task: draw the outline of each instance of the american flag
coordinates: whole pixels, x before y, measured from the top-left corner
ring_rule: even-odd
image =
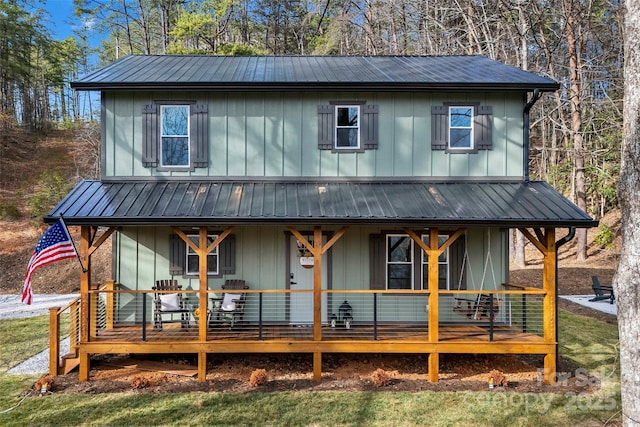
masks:
[[[77,257],[77,253],[66,226],[61,218],[46,231],[37,244],[28,265],[22,293],[22,303],[31,304],[32,298],[31,274],[39,267],[58,261],[65,259]]]

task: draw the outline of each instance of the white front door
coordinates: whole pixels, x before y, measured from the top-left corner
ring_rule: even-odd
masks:
[[[298,241],[295,236],[291,236],[290,241],[290,289],[294,291],[304,290],[309,292],[292,292],[290,295],[290,323],[302,325],[305,324],[313,324],[313,285],[314,268],[304,268],[300,262]],[[325,252],[322,262],[322,289],[327,289],[327,256]],[[322,322],[327,323],[327,293],[322,293]],[[308,241],[312,242],[312,236],[305,235]]]

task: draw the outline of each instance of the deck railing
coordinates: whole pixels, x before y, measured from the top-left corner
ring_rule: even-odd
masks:
[[[71,359],[77,357],[78,346],[80,339],[80,326],[81,322],[80,313],[80,298],[78,297],[70,302],[62,308],[54,307],[49,310],[50,319],[49,332],[49,373],[56,376],[60,373],[66,373],[64,358]]]
[[[314,295],[312,290],[252,289],[244,291],[245,301],[243,313],[231,322],[231,315],[220,309],[222,290],[208,290],[207,295],[207,308],[199,311],[199,292],[195,290],[181,290],[188,313],[162,314],[162,324],[154,322],[154,291],[138,291],[113,288],[90,291],[92,311],[90,339],[145,342],[150,341],[200,341],[199,326],[203,320],[207,325],[207,340],[276,340],[280,339],[313,340]],[[396,338],[426,340],[428,336],[428,291],[332,290],[321,291],[322,340],[384,340]],[[477,336],[485,336],[487,341],[494,341],[498,335],[508,330],[542,336],[543,325],[542,298],[545,294],[541,289],[527,288],[517,289],[506,287],[498,290],[439,291],[439,328],[445,331],[454,331],[457,326],[473,327]]]

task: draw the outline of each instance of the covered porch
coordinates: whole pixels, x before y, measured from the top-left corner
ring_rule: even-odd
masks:
[[[556,288],[557,249],[563,240],[556,240],[556,227],[590,226],[594,222],[549,187],[537,187],[533,191],[524,184],[515,185],[511,201],[495,200],[501,211],[487,202],[470,217],[443,197],[447,194],[439,185],[421,183],[410,186],[401,198],[407,205],[407,211],[399,211],[402,204],[395,204],[375,215],[354,215],[350,203],[383,206],[382,199],[398,198],[398,187],[380,192],[365,193],[359,188],[362,199],[346,198],[343,186],[317,182],[307,194],[317,197],[304,203],[318,206],[326,215],[288,215],[282,216],[241,214],[248,192],[241,184],[224,199],[226,207],[235,196],[233,214],[212,207],[214,215],[203,215],[195,209],[197,198],[190,201],[191,210],[168,204],[172,212],[141,218],[139,205],[134,216],[132,209],[144,192],[125,202],[135,189],[111,191],[101,187],[101,212],[86,212],[94,192],[73,192],[49,215],[53,219],[63,214],[68,224],[81,226],[80,255],[84,268],[80,278],[81,297],[67,308],[72,346],[80,367],[80,381],[89,380],[90,355],[115,353],[190,353],[198,355],[198,380],[205,380],[207,353],[308,353],[313,355],[313,377],[318,381],[322,376],[322,353],[428,353],[428,374],[431,381],[438,382],[439,355],[447,353],[502,353],[543,355],[546,381],[554,382],[556,367]],[[189,301],[189,312],[177,322],[156,327],[150,319],[155,291],[149,289],[124,289],[114,280],[99,288],[91,284],[91,255],[120,227],[135,225],[140,227],[160,225],[170,227],[198,258],[198,287],[181,291]],[[208,255],[237,230],[249,226],[278,226],[297,239],[311,259],[313,286],[307,291],[268,283],[254,284],[245,290],[247,315],[234,325],[210,321],[213,302],[223,290],[210,285]],[[544,271],[541,282],[525,288],[517,288],[505,282],[493,289],[439,289],[438,258],[466,233],[469,227],[518,227],[543,255]],[[354,228],[363,224],[377,224],[406,234],[425,257],[425,287],[421,289],[328,288],[322,284],[327,272],[324,256]],[[299,295],[307,295],[311,303],[311,322],[300,324],[280,315],[282,307],[290,307]],[[332,314],[341,322],[339,309],[347,301],[355,315],[349,328],[338,322],[332,326]],[[546,209],[542,220],[537,197],[563,209]],[[61,313],[52,314],[52,342],[59,334],[58,320]],[[429,218],[417,211],[431,204],[440,204],[438,215],[426,208]],[[423,197],[431,193],[433,200],[423,200],[417,207],[413,190]],[[128,207],[127,211],[104,210],[110,203]],[[258,195],[253,185],[251,199],[265,200],[265,193]],[[214,241],[210,239],[211,226],[221,229]],[[59,357],[56,353],[50,370],[57,372]],[[197,232],[197,240],[183,232],[186,227]],[[410,318],[397,315],[412,309]],[[193,316],[195,309],[203,307],[198,316]],[[156,206],[163,193],[157,192]],[[446,239],[441,238],[443,229],[447,230]]]

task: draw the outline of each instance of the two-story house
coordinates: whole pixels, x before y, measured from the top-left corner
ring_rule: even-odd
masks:
[[[556,82],[480,56],[423,57],[303,56],[230,57],[226,56],[127,56],[72,83],[75,90],[101,91],[102,179],[81,182],[46,216],[49,223],[63,216],[67,224],[81,227],[80,253],[86,272],[80,273],[81,296],[72,315],[72,346],[79,360],[81,381],[89,379],[90,355],[105,353],[197,353],[199,380],[207,378],[207,353],[307,353],[313,356],[314,378],[321,379],[323,353],[427,353],[429,378],[437,382],[440,353],[506,353],[543,355],[548,381],[553,381],[557,358],[556,283],[557,248],[571,237],[559,239],[555,230],[595,226],[596,222],[546,183],[528,180],[529,110],[543,93],[558,90]],[[520,229],[544,257],[544,272],[539,282],[520,288],[508,284],[509,259],[508,229]],[[91,254],[112,235],[113,281],[100,288],[91,283]]]

